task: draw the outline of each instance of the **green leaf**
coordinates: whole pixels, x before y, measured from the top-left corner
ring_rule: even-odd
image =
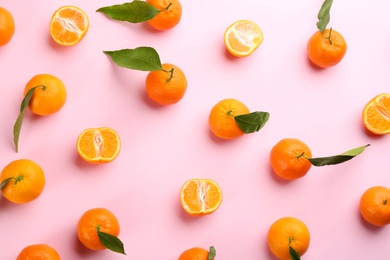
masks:
[[[98,9],[97,12],[102,12],[113,20],[124,21],[132,23],[138,23],[153,19],[160,11],[152,5],[146,2],[142,1],[136,1],[115,5],[103,7]]]
[[[114,63],[119,66],[130,69],[145,71],[150,71],[161,70],[162,66],[159,55],[155,49],[150,47],[140,47],[133,49],[126,49],[111,51],[103,51],[106,55],[110,56]]]
[[[290,245],[289,247],[289,251],[291,259],[294,260],[299,260],[301,259],[300,256],[296,250]]]
[[[9,177],[9,178],[3,180],[0,184],[0,190],[2,190],[8,183],[12,178],[13,180],[13,177]]]
[[[330,20],[330,11],[333,1],[334,0],[325,0],[319,12],[317,18],[318,16],[317,28],[323,33]]]
[[[216,251],[213,245],[212,247],[211,245],[210,250],[208,256],[208,260],[214,260],[214,259],[216,256]]]
[[[97,231],[98,235],[99,238],[102,244],[108,249],[112,251],[126,255],[125,251],[124,250],[124,246],[121,240],[117,237],[107,233],[101,231]]]
[[[267,112],[252,112],[252,113],[235,116],[234,117],[235,120],[239,127],[243,132],[247,134],[256,132],[260,130],[267,122],[269,120],[270,114]]]
[[[14,125],[13,129],[14,141],[16,152],[18,152],[18,148],[19,138],[21,128],[25,112],[26,109],[30,101],[34,91],[38,86],[31,88],[27,93],[22,101],[20,109],[20,113]]]
[[[307,158],[311,163],[312,165],[317,166],[321,166],[339,164],[349,160],[362,153],[366,147],[367,147],[371,144],[369,144],[349,150],[339,155],[326,157],[311,158]]]

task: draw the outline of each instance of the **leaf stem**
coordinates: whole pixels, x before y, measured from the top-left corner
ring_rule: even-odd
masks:
[[[329,31],[329,36],[327,37],[325,37],[324,33],[323,36],[324,38],[329,40],[330,44],[333,45],[333,42],[331,38],[332,28],[332,26]]]
[[[230,110],[228,112],[227,110],[227,115],[234,117],[235,116],[231,113],[234,111]]]
[[[167,70],[163,69],[161,70],[167,73],[170,73],[170,75],[166,82],[171,82],[169,81],[173,78],[174,68],[173,66],[170,70]]]

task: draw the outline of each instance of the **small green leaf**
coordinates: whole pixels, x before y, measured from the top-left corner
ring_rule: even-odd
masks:
[[[130,69],[145,71],[150,71],[161,70],[162,66],[159,55],[155,49],[150,47],[140,47],[133,49],[125,49],[113,51],[104,51],[104,53],[111,57],[114,63],[122,67]]]
[[[326,157],[311,158],[307,158],[311,163],[312,165],[317,166],[321,166],[339,164],[349,160],[362,153],[366,147],[367,147],[371,144],[369,144],[349,150],[339,155]]]
[[[18,152],[18,145],[20,132],[24,116],[25,112],[26,109],[30,101],[34,91],[38,86],[37,86],[30,89],[25,96],[21,104],[20,111],[20,113],[14,125],[13,129],[14,141],[16,152]]]
[[[115,5],[103,7],[98,9],[97,12],[102,12],[113,20],[124,21],[132,23],[138,23],[153,19],[160,11],[152,5],[144,1],[135,0],[135,1],[130,2],[122,4]]]
[[[216,251],[213,245],[212,247],[211,245],[210,250],[208,256],[208,260],[214,260],[214,259],[216,256]]]
[[[317,28],[323,33],[330,20],[330,11],[333,1],[334,0],[325,0],[323,4],[322,5],[317,17],[318,17]]]
[[[117,237],[107,233],[101,231],[97,231],[98,235],[99,238],[102,244],[108,249],[112,251],[126,255],[125,251],[124,250],[124,246],[121,240]]]
[[[267,112],[252,112],[252,113],[235,116],[234,117],[235,120],[239,127],[243,132],[247,134],[256,132],[260,130],[267,122],[269,120],[270,114]]]
[[[299,260],[301,259],[300,256],[296,250],[290,245],[289,247],[289,251],[291,259],[294,260]]]
[[[2,190],[8,183],[12,178],[13,180],[13,177],[9,177],[9,178],[3,180],[0,184],[0,190]]]

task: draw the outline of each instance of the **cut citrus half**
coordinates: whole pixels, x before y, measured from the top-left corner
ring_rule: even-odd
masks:
[[[87,32],[89,27],[89,20],[87,14],[82,10],[78,7],[74,6],[64,6],[56,10],[51,19],[50,24],[50,33],[55,42],[63,46],[72,46],[76,44],[81,41]]]
[[[116,131],[110,128],[106,127],[100,128],[90,128],[83,131],[79,136],[77,142],[77,150],[80,156],[85,160],[91,163],[107,163],[112,161],[118,156],[120,149],[120,140],[119,136]]]
[[[390,134],[390,94],[386,93],[383,93],[378,95],[372,99],[365,105],[362,116],[363,123],[367,130],[375,134],[379,135]]]
[[[219,186],[215,181],[208,179],[191,179],[184,183],[181,189],[180,196],[180,200],[183,208],[188,214],[196,216],[201,215],[211,214],[218,209],[222,201],[222,192]]]
[[[258,25],[251,21],[247,20],[240,20],[235,22],[226,29],[224,36],[224,42],[227,49],[232,55],[239,57],[244,57],[249,55],[255,51],[259,47],[263,40],[263,35],[261,30]]]

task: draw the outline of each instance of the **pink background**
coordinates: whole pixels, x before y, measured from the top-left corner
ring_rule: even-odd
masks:
[[[369,4],[362,0],[334,1],[329,26],[343,34],[348,44],[347,54],[338,66],[323,70],[312,67],[306,58],[306,42],[316,30],[317,14],[323,1],[261,1],[257,0],[201,1],[182,0],[183,16],[178,26],[169,31],[157,32],[146,24],[133,24],[113,21],[95,10],[103,6],[124,3],[119,1],[3,1],[0,5],[13,13],[17,29],[11,42],[0,48],[0,71],[1,75],[0,118],[1,169],[15,159],[28,158],[41,165],[46,175],[46,186],[40,197],[31,203],[18,206],[0,197],[0,260],[14,259],[21,249],[30,244],[47,243],[56,249],[63,259],[177,259],[182,251],[195,246],[207,248],[212,245],[217,249],[217,259],[275,259],[268,250],[266,239],[269,226],[280,217],[293,216],[306,223],[311,233],[311,244],[303,259],[388,259],[390,227],[376,228],[362,220],[358,208],[360,197],[367,188],[376,185],[390,186],[388,175],[390,138],[386,136],[376,137],[367,134],[362,126],[361,115],[364,105],[377,94],[389,91],[390,35],[388,28],[390,3],[385,0],[379,0]],[[147,73],[117,67],[102,51],[139,47],[150,46],[157,50],[163,63],[174,63],[187,75],[188,89],[183,99],[175,105],[164,107],[154,104],[145,94],[144,84]],[[344,164],[311,169],[304,178],[289,182],[278,179],[269,167],[269,152],[277,142],[286,137],[297,137],[309,145],[315,157],[334,155],[365,144],[371,144],[363,154]],[[27,111],[20,137],[19,154],[14,151],[12,129],[18,114],[24,87],[30,78],[39,73],[53,74],[64,82],[68,91],[68,99],[61,111],[51,116],[39,117]],[[246,104],[253,111],[268,111],[271,115],[269,122],[261,131],[232,141],[219,140],[212,135],[208,127],[208,114],[214,104],[225,98],[235,98]],[[90,251],[80,244],[76,235],[76,226],[79,218],[87,209],[104,206],[116,215],[121,225],[120,239],[124,242],[127,256],[106,251]],[[121,137],[122,149],[116,160],[106,165],[91,165],[81,159],[75,149],[76,138],[86,128],[104,126],[115,128]],[[211,215],[192,218],[181,209],[178,192],[185,181],[195,177],[212,179],[220,184],[224,197],[221,207]],[[78,45],[66,48],[56,45],[50,37],[48,27],[53,12],[62,5],[77,5],[89,15],[90,27],[86,36]],[[260,26],[264,35],[264,42],[251,56],[239,59],[228,54],[223,43],[224,30],[233,22],[242,19],[252,20]]]

